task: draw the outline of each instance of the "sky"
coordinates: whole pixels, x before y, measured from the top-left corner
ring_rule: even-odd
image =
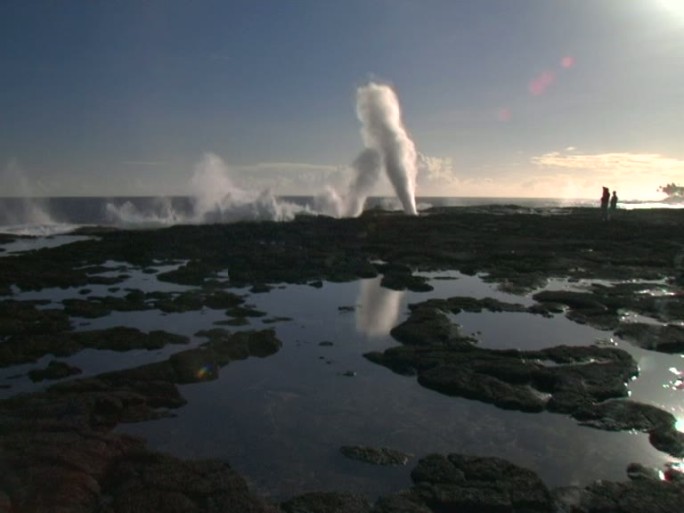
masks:
[[[598,198],[604,184],[625,199],[661,198],[658,187],[673,182],[684,184],[684,0],[152,0],[3,0],[0,4],[0,196],[109,196],[186,194],[195,167],[208,151],[222,158],[239,187],[283,194],[316,194],[327,184],[346,180],[352,162],[363,146],[355,107],[356,89],[372,81],[392,86],[401,102],[403,121],[418,150],[418,196],[468,196]],[[376,192],[386,193],[386,182]]]

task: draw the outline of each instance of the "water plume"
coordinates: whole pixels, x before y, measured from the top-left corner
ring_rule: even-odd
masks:
[[[415,201],[416,165],[416,149],[401,120],[401,111],[398,99],[393,90],[387,85],[372,82],[357,89],[357,116],[362,124],[362,136],[366,147],[376,150],[381,158],[388,177],[403,207],[406,214],[417,215]]]

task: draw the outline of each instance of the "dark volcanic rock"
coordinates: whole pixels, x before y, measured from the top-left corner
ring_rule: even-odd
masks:
[[[632,323],[630,324],[623,324],[616,330],[615,334],[621,338],[626,340],[642,348],[668,353],[680,353],[684,352],[684,327],[677,325],[666,325],[664,326],[640,323]]]
[[[553,506],[551,494],[539,477],[533,472],[498,458],[484,458],[454,454],[447,457],[432,455],[420,462],[412,474],[415,484],[412,490],[413,494],[434,511],[495,512],[553,512]]]
[[[411,455],[395,450],[387,448],[379,448],[364,446],[342,446],[340,451],[345,457],[359,461],[376,465],[406,465],[411,457]]]
[[[503,459],[452,454],[447,456],[432,454],[420,460],[411,475],[415,485],[409,489],[392,496],[380,498],[371,513],[427,513],[444,512],[501,513],[669,513],[680,510],[684,500],[684,481],[678,474],[665,481],[658,478],[658,474],[634,463],[628,469],[632,480],[624,482],[598,481],[584,488],[576,487],[559,488],[550,491],[536,473],[513,464]]]
[[[462,296],[456,296],[443,300],[432,300],[432,305],[437,306],[441,303],[450,311],[455,314],[459,313],[462,311],[479,313],[484,310],[492,312],[524,312],[529,311],[523,305],[519,304],[503,302],[496,299],[487,297],[481,299]]]
[[[127,351],[133,349],[159,349],[168,344],[184,344],[189,341],[187,337],[158,330],[147,333],[142,332],[135,328],[123,327],[116,327],[108,329],[78,332],[44,333],[33,335],[22,334],[10,337],[0,344],[0,367],[16,364],[32,362],[49,353],[60,356],[68,356],[85,348],[106,349],[117,351]]]
[[[450,321],[441,309],[428,304],[423,307],[415,308],[408,319],[391,330],[391,335],[396,339],[405,344],[416,345],[451,344],[470,345],[476,341],[462,336],[458,326]]]
[[[423,277],[414,275],[394,272],[385,274],[381,281],[381,286],[394,290],[402,291],[407,289],[416,292],[428,292],[434,289],[427,281],[427,279]]]
[[[56,360],[52,360],[45,369],[36,369],[29,371],[28,376],[34,382],[46,380],[55,380],[81,373],[83,371],[77,367]]]
[[[433,513],[433,510],[421,502],[420,499],[413,494],[407,492],[394,495],[382,497],[377,501],[372,510],[371,513]]]
[[[668,427],[674,424],[676,420],[673,415],[654,406],[637,402],[620,400],[610,400],[574,411],[572,415],[584,425],[611,431],[617,431],[631,429],[646,432]]]
[[[571,499],[567,501],[567,493],[560,496],[566,499],[557,501],[569,508],[568,511],[579,513],[670,513],[674,511],[680,511],[684,502],[684,486],[680,483],[639,479],[621,483],[599,481],[576,493]]]
[[[0,302],[0,338],[15,335],[49,334],[62,331],[70,330],[71,326],[68,316],[62,310],[54,309],[42,309],[36,308],[38,302],[30,301],[5,300]]]
[[[584,425],[612,431],[627,430],[635,430],[649,433],[649,440],[653,446],[676,457],[684,457],[684,433],[679,432],[675,427],[677,419],[670,413],[650,405],[631,401],[617,400],[611,400],[591,405],[572,412],[572,416],[577,419]]]
[[[286,513],[366,513],[370,512],[371,506],[367,499],[361,496],[349,493],[329,492],[313,492],[296,497],[281,504],[282,510]]]
[[[225,463],[213,460],[182,461],[167,455],[145,451],[132,451],[123,458],[116,461],[103,480],[102,495],[108,497],[107,502],[101,500],[99,513],[171,512],[178,513],[223,513],[227,511],[236,511],[248,513],[277,513],[277,509],[250,493],[245,480]]]

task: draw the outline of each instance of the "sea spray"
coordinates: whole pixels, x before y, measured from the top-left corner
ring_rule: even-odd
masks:
[[[372,148],[365,148],[357,157],[351,166],[352,178],[342,194],[332,187],[328,187],[314,198],[314,209],[318,213],[335,217],[355,217],[361,214],[367,198],[370,194],[380,175],[382,162],[380,154]]]
[[[25,172],[21,167],[16,159],[12,159],[3,170],[1,178],[3,184],[8,184],[7,188],[14,193],[16,197],[9,198],[0,205],[0,232],[20,235],[39,236],[49,236],[67,232],[73,229],[73,225],[57,222],[50,213],[48,206],[48,200],[35,197],[35,192]]]
[[[206,153],[195,167],[188,188],[192,206],[192,213],[180,213],[171,208],[157,210],[149,215],[138,210],[130,203],[119,206],[111,204],[107,206],[107,212],[113,221],[125,224],[159,224],[223,222],[231,222],[247,220],[269,220],[284,221],[293,219],[298,213],[321,214],[336,217],[356,217],[362,213],[366,201],[379,179],[383,168],[406,214],[417,214],[415,198],[417,155],[415,147],[402,122],[399,101],[394,91],[387,85],[372,82],[357,89],[356,102],[356,113],[360,122],[364,148],[349,167],[349,179],[345,187],[328,186],[314,197],[313,211],[301,206],[280,200],[269,190],[248,190],[236,186],[230,176],[229,168],[219,156],[212,153]]]
[[[303,207],[287,202],[278,200],[269,189],[259,191],[247,190],[235,186],[230,176],[228,167],[221,158],[212,153],[206,153],[201,161],[196,167],[191,181],[192,193],[194,204],[194,222],[232,222],[244,220],[256,221],[261,220],[285,221],[293,219],[296,214],[305,211]]]
[[[357,89],[357,115],[362,124],[362,136],[366,147],[374,149],[380,154],[388,177],[393,186],[398,197],[406,214],[417,215],[415,202],[416,166],[416,149],[401,120],[401,110],[397,96],[389,86],[372,82]]]
[[[150,210],[141,210],[129,201],[119,205],[110,202],[106,207],[109,220],[119,225],[129,226],[164,226],[174,224],[192,224],[271,220],[284,221],[293,219],[296,214],[308,211],[305,207],[278,200],[270,190],[255,191],[242,189],[236,186],[230,176],[229,168],[220,157],[212,153],[206,153],[196,165],[188,184],[188,190],[191,206],[189,211],[176,210],[170,202],[160,202]]]

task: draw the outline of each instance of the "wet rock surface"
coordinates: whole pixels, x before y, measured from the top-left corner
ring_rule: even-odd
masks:
[[[676,322],[684,318],[682,253],[684,213],[675,210],[625,212],[618,222],[600,223],[594,209],[559,209],[553,212],[508,206],[485,208],[436,208],[414,218],[375,210],[355,219],[301,217],[290,223],[237,223],[228,225],[180,226],[157,230],[125,231],[92,227],[82,231],[98,238],[2,257],[0,267],[0,361],[1,366],[32,362],[47,354],[70,355],[86,347],[121,351],[187,343],[187,338],[164,332],[146,333],[126,327],[76,332],[73,318],[98,318],[113,312],[159,310],[168,314],[219,308],[227,313],[226,323],[246,323],[248,317],[262,315],[226,289],[247,287],[259,294],[282,282],[322,288],[324,281],[338,282],[381,276],[384,288],[428,292],[430,285],[420,272],[450,270],[481,275],[507,292],[523,293],[544,286],[549,278],[631,280],[645,281],[533,296],[538,303],[530,308],[488,299],[457,298],[415,306],[408,320],[395,328],[392,335],[404,345],[367,357],[402,374],[417,375],[421,384],[444,393],[463,396],[522,411],[548,410],[566,414],[589,426],[601,429],[634,429],[647,432],[654,446],[673,455],[682,455],[682,437],[666,412],[625,399],[624,380],[637,373],[633,359],[615,348],[556,347],[540,351],[499,351],[480,349],[447,318],[460,312],[499,311],[552,315],[565,311],[570,319],[607,330],[650,350],[681,353],[681,334]],[[156,364],[57,383],[42,391],[0,401],[0,512],[159,512],[245,511],[417,513],[453,511],[624,513],[677,511],[684,502],[679,473],[659,481],[646,469],[630,466],[630,481],[548,491],[537,475],[503,460],[459,455],[435,455],[422,459],[413,471],[413,487],[372,503],[354,494],[322,492],[294,498],[279,505],[270,504],[250,492],[245,481],[224,461],[184,461],[147,450],[143,441],[113,432],[115,425],[168,416],[185,403],[177,385],[216,379],[221,369],[236,359],[269,356],[281,346],[271,331],[234,333],[211,329],[196,334],[208,341]],[[136,267],[162,281],[196,288],[187,292],[155,293],[127,290],[124,296],[97,296],[91,292],[100,285],[115,293]],[[80,290],[79,297],[64,300],[59,308],[42,301],[13,301],[15,291],[36,291],[51,288]],[[647,316],[664,325],[656,328],[622,323],[624,311]],[[162,265],[176,265],[176,269],[155,273]],[[110,261],[127,263],[112,269]]]
[[[646,349],[669,353],[680,353],[684,352],[684,327],[677,325],[656,325],[640,323],[624,324],[616,330],[615,334],[621,338],[627,340],[640,347]]]

